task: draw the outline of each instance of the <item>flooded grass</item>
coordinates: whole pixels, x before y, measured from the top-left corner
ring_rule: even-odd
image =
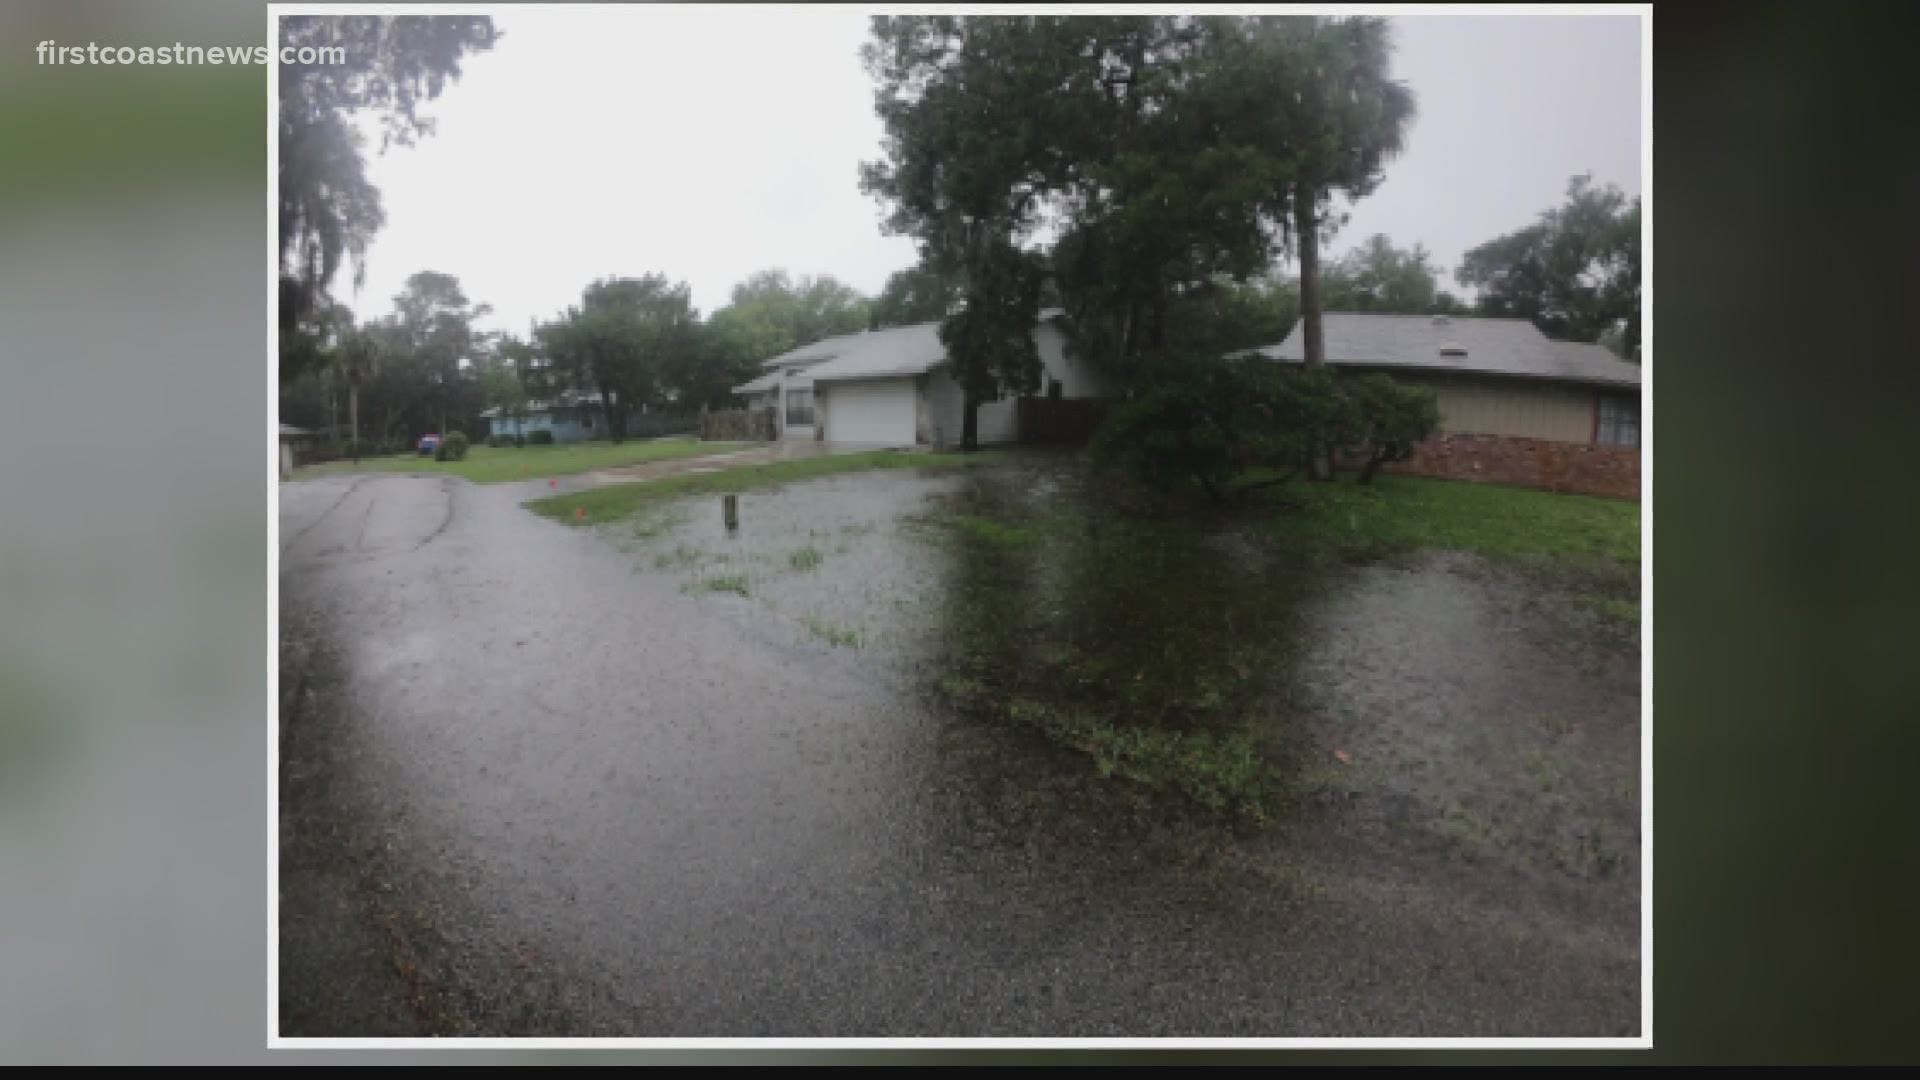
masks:
[[[592,524],[623,520],[649,507],[680,498],[709,493],[736,493],[840,474],[885,469],[916,468],[929,469],[960,468],[991,464],[1000,459],[995,452],[964,454],[882,450],[869,452],[811,457],[722,470],[709,473],[684,474],[642,482],[618,484],[535,500],[525,504],[534,512],[574,526],[591,524],[577,513],[584,509]]]
[[[1278,789],[1277,770],[1259,751],[1261,721],[1291,645],[1289,629],[1314,577],[1249,547],[1233,523],[1137,514],[1136,492],[1116,490],[1107,480],[1056,465],[1052,470],[979,474],[916,519],[909,535],[948,553],[931,662],[947,674],[934,685],[947,704],[963,711],[1016,721],[1087,753],[1101,773],[1185,792],[1209,807],[1265,817]]]
[[[353,472],[384,472],[458,476],[475,483],[489,484],[578,474],[595,470],[722,453],[747,447],[743,443],[704,442],[693,437],[674,437],[654,440],[637,440],[614,444],[610,442],[587,442],[557,445],[512,447],[473,446],[462,461],[437,461],[430,455],[406,454],[330,462],[297,470],[296,480]]]
[[[836,625],[831,622],[813,615],[804,615],[801,621],[809,633],[830,645],[856,649],[860,647],[860,636],[857,631]]]
[[[1012,456],[990,468],[843,472],[784,487],[749,483],[741,500],[741,528],[724,530],[718,506],[654,493],[640,520],[669,523],[650,533],[642,565],[685,577],[685,592],[750,594],[802,641],[847,650],[920,686],[941,708],[994,725],[1026,730],[1081,753],[1097,774],[1185,794],[1204,807],[1251,820],[1329,816],[1470,860],[1543,866],[1574,877],[1629,877],[1637,856],[1637,506],[1485,486],[1382,476],[1374,486],[1302,484],[1225,510],[1131,487],[1067,457]],[[579,496],[565,497],[552,510],[565,521]],[[715,478],[700,477],[696,495],[719,491]]]
[[[1640,509],[1637,503],[1476,483],[1383,475],[1368,486],[1350,482],[1292,484],[1274,491],[1276,534],[1283,539],[1323,547],[1376,552],[1427,547],[1467,551],[1494,557],[1534,557],[1583,563],[1637,566],[1640,558]]]
[[[750,596],[750,583],[745,574],[727,574],[703,578],[690,584],[685,591],[694,592],[719,592],[730,593],[743,597]]]

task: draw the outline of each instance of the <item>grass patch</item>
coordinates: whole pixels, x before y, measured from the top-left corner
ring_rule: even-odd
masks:
[[[1637,564],[1640,559],[1640,507],[1638,503],[1493,485],[1400,476],[1379,476],[1367,487],[1348,480],[1331,483],[1296,482],[1281,490],[1285,506],[1274,524],[1281,537],[1344,550],[1431,547],[1465,550],[1495,557],[1541,556],[1561,559]]]
[[[1004,708],[1009,718],[1036,726],[1052,741],[1089,753],[1102,776],[1122,776],[1155,788],[1178,790],[1211,809],[1245,814],[1258,821],[1266,820],[1270,812],[1273,772],[1246,729],[1180,731],[1148,724],[1117,723],[1092,714],[1058,709],[1018,699]]]
[[[853,472],[884,469],[965,467],[990,463],[999,459],[994,452],[959,454],[883,450],[767,463],[708,473],[686,474],[643,482],[609,485],[591,490],[537,499],[525,505],[534,512],[571,525],[587,524],[575,517],[576,509],[585,508],[590,522],[603,522],[625,518],[661,501],[703,494],[732,493],[770,488],[787,483]]]
[[[656,569],[689,568],[697,566],[707,557],[700,549],[680,543],[672,552],[664,552],[656,555],[654,562]]]
[[[1180,730],[1147,723],[1117,722],[1093,711],[1055,706],[1024,696],[1002,697],[989,683],[967,675],[948,673],[936,680],[937,691],[953,705],[967,711],[985,712],[1035,728],[1051,741],[1089,754],[1102,776],[1120,776],[1160,789],[1178,790],[1214,810],[1245,814],[1259,822],[1268,819],[1275,791],[1274,771],[1258,749],[1252,730],[1243,725]]]
[[[683,512],[667,512],[639,517],[634,522],[630,534],[640,541],[651,541],[686,523],[689,516]]]
[[[790,567],[797,572],[809,572],[819,567],[825,559],[822,553],[816,548],[809,546],[790,553],[788,560]]]
[[[1608,598],[1601,598],[1595,601],[1596,610],[1605,618],[1625,628],[1637,628],[1642,623],[1641,606],[1639,601]]]
[[[683,591],[698,593],[725,592],[744,597],[750,596],[750,588],[748,578],[743,574],[729,574],[706,577],[683,587]]]
[[[827,621],[811,615],[802,617],[802,623],[812,635],[836,647],[859,648],[861,644],[860,636],[857,631],[837,626]]]
[[[978,516],[961,514],[947,517],[943,522],[966,537],[990,544],[1007,547],[1026,547],[1037,543],[1041,537],[1040,530],[1029,524],[1012,524]]]
[[[415,454],[362,459],[358,464],[340,460],[297,470],[296,479],[357,472],[383,472],[458,476],[476,483],[497,483],[567,475],[657,461],[722,453],[743,448],[746,444],[701,441],[692,437],[624,442],[620,444],[591,442],[544,446],[508,447],[472,446],[464,460],[443,462]]]

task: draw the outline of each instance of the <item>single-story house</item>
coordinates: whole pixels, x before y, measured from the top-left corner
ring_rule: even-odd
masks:
[[[317,432],[281,422],[279,426],[278,438],[279,448],[279,469],[282,479],[291,477],[300,453],[311,449],[317,444],[319,436]]]
[[[606,433],[605,410],[599,392],[561,391],[553,401],[528,400],[517,415],[507,415],[497,405],[478,414],[489,422],[489,436],[527,436],[539,431],[550,431],[556,444],[584,441]]]
[[[1550,340],[1528,320],[1514,319],[1328,312],[1322,318],[1327,364],[1349,371],[1381,371],[1404,383],[1432,388],[1437,396],[1441,418],[1440,435],[1501,436],[1603,446],[1639,447],[1641,368],[1600,345]],[[1297,324],[1284,341],[1255,351],[1277,361],[1298,363],[1304,359],[1304,326]]]
[[[936,321],[838,336],[811,343],[763,362],[766,374],[733,389],[749,407],[774,407],[780,437],[880,446],[957,445],[963,428],[963,393],[951,375]],[[1107,382],[1082,359],[1071,356],[1059,309],[1047,309],[1033,332],[1043,368],[1040,394],[1054,398],[1093,398],[1105,395]],[[979,404],[976,433],[981,444],[1013,442],[1019,437],[1017,400],[1009,395]]]

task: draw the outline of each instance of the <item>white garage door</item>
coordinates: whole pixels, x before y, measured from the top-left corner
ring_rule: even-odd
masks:
[[[832,442],[910,445],[915,442],[915,387],[911,378],[833,383],[828,395],[825,438]]]

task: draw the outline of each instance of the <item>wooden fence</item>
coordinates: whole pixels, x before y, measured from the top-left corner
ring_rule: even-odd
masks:
[[[1087,443],[1105,415],[1104,402],[1099,399],[1079,399],[1024,397],[1018,401],[1018,429],[1020,441],[1027,444],[1077,446]]]

